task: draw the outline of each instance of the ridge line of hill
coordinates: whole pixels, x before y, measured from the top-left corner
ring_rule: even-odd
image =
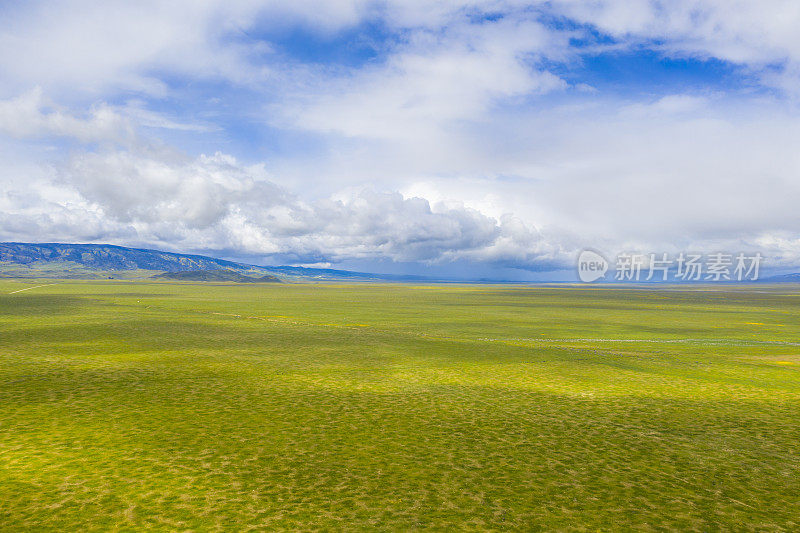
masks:
[[[0,242],[0,276],[29,277],[36,275],[40,277],[98,277],[100,273],[110,273],[107,277],[114,277],[113,273],[122,273],[135,271],[168,272],[229,270],[241,273],[276,275],[281,278],[304,280],[334,280],[421,281],[435,281],[430,278],[419,276],[380,274],[343,270],[285,266],[264,266],[232,261],[196,254],[185,254],[152,249],[128,247],[109,244]]]

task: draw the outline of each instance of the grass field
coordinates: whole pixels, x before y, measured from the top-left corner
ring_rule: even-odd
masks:
[[[212,285],[147,282],[70,281],[19,291],[54,281],[0,281],[0,530],[231,530],[320,529],[727,530],[797,531],[800,526],[800,288],[791,285],[681,290],[473,286],[341,285]]]

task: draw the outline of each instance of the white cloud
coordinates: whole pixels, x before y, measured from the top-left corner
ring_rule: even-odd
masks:
[[[678,93],[635,104],[561,106],[545,111],[531,111],[494,121],[488,129],[477,128],[452,147],[442,168],[455,168],[463,155],[472,152],[471,175],[400,179],[398,174],[388,182],[406,193],[375,192],[374,188],[354,187],[320,199],[295,194],[273,182],[279,179],[262,165],[244,165],[227,155],[189,157],[176,150],[143,142],[95,151],[77,151],[52,175],[40,174],[36,181],[8,180],[0,210],[3,214],[3,240],[64,240],[102,240],[180,249],[232,250],[262,256],[274,254],[301,262],[363,259],[444,263],[462,260],[535,269],[554,264],[568,265],[579,248],[590,246],[612,253],[626,249],[660,252],[690,249],[762,250],[774,261],[788,262],[798,257],[794,228],[800,226],[796,206],[800,201],[800,161],[794,148],[800,141],[797,119],[783,106],[761,102],[729,110],[730,101]],[[37,135],[58,133],[93,142],[95,138],[85,134],[94,119],[50,120],[52,113],[33,105]],[[426,175],[430,162],[410,159],[398,171],[409,176]],[[360,161],[362,172],[395,166],[378,152],[373,161]],[[330,163],[323,161],[317,171],[323,173]]]
[[[0,49],[13,52],[0,54],[0,71],[9,90],[16,94],[35,85],[72,92],[85,91],[99,95],[105,90],[139,91],[154,95],[165,94],[169,86],[163,74],[227,80],[239,84],[260,84],[274,76],[286,76],[280,63],[272,60],[270,44],[257,38],[254,28],[273,28],[301,24],[329,34],[367,20],[378,21],[412,41],[388,62],[387,73],[407,71],[412,80],[443,64],[431,59],[430,66],[414,64],[426,58],[418,52],[427,45],[438,49],[444,44],[413,40],[426,35],[457,37],[458,42],[474,48],[464,59],[482,67],[481,57],[500,62],[487,71],[488,78],[497,73],[516,79],[514,55],[548,47],[550,53],[569,53],[569,32],[531,23],[542,13],[591,25],[619,40],[618,47],[633,48],[648,44],[670,54],[714,58],[756,68],[765,80],[794,91],[783,75],[795,80],[800,59],[800,38],[796,29],[800,20],[800,6],[793,0],[676,0],[666,3],[655,0],[559,0],[554,2],[505,0],[381,0],[293,1],[218,0],[159,2],[146,0],[134,3],[112,0],[104,2],[30,2],[6,7],[0,29]],[[449,78],[456,82],[479,82],[468,73]],[[444,50],[442,60],[459,57],[460,50]],[[534,79],[527,82],[545,89],[551,81]],[[501,15],[497,20],[476,22],[483,15]],[[520,81],[508,80],[512,92]]]
[[[131,125],[110,107],[103,105],[93,107],[85,117],[78,117],[62,110],[49,108],[43,98],[41,89],[37,88],[15,98],[0,101],[0,133],[14,138],[65,137],[73,138],[81,142],[114,141],[133,137],[133,130]]]
[[[214,131],[219,129],[202,123],[191,123],[179,122],[163,114],[147,109],[142,102],[133,100],[122,106],[112,106],[101,102],[94,105],[85,113],[73,113],[48,101],[44,96],[41,88],[37,87],[18,96],[0,101],[0,134],[15,139],[67,138],[82,143],[107,143],[130,144],[141,140],[137,132],[137,128],[144,127],[171,130],[198,132]]]
[[[517,219],[497,220],[464,206],[431,205],[426,199],[364,189],[309,204],[269,181],[263,166],[243,166],[230,156],[219,154],[190,159],[168,151],[114,151],[76,155],[60,170],[58,180],[45,181],[25,190],[8,190],[1,199],[4,226],[0,238],[18,240],[21,235],[35,235],[37,240],[55,240],[72,231],[88,240],[118,240],[183,249],[235,249],[243,253],[261,255],[276,254],[303,259],[389,259],[397,261],[447,262],[467,257],[493,262],[513,261],[528,266],[537,263],[541,237]]]
[[[656,0],[560,0],[554,3],[557,10],[578,21],[595,26],[601,31],[616,38],[626,47],[649,45],[669,55],[727,61],[750,69],[764,81],[781,88],[794,96],[800,96],[796,88],[800,69],[800,4],[793,0],[672,0],[666,3]]]
[[[109,91],[138,92],[153,96],[165,96],[170,90],[166,77],[185,76],[195,79],[217,79],[244,85],[261,84],[275,73],[263,59],[272,53],[269,43],[249,33],[256,26],[276,30],[295,25],[305,25],[319,32],[331,33],[386,11],[385,2],[370,0],[337,0],[322,2],[314,0],[179,0],[168,2],[145,0],[132,3],[121,0],[92,1],[82,0],[69,2],[55,0],[27,2],[4,7],[0,25],[0,49],[9,52],[0,54],[0,78],[13,95],[38,84],[48,90],[67,93],[99,95]]]
[[[279,110],[284,124],[325,132],[338,132],[348,136],[389,139],[425,136],[455,121],[481,118],[496,104],[518,97],[545,93],[565,88],[567,84],[557,76],[534,66],[537,61],[557,55],[563,56],[568,35],[555,34],[530,17],[486,21],[480,24],[468,24],[463,14],[444,29],[413,31],[385,63],[343,75],[320,78],[313,89],[305,94],[293,95],[289,105]]]

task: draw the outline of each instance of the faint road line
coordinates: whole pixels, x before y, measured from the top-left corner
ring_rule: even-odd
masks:
[[[55,283],[53,284],[47,284],[36,286],[26,288],[13,291],[7,294],[13,294],[24,291],[42,287],[52,285],[56,284]]]

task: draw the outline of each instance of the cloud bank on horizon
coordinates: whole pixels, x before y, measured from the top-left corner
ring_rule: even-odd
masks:
[[[102,242],[204,253],[265,263],[310,264],[413,273],[433,271],[535,279],[559,276],[558,269],[572,269],[577,252],[588,246],[605,252],[760,251],[772,266],[800,268],[800,4],[790,0],[619,0],[489,1],[353,0],[265,2],[207,0],[187,2],[8,2],[0,12],[0,241]]]

